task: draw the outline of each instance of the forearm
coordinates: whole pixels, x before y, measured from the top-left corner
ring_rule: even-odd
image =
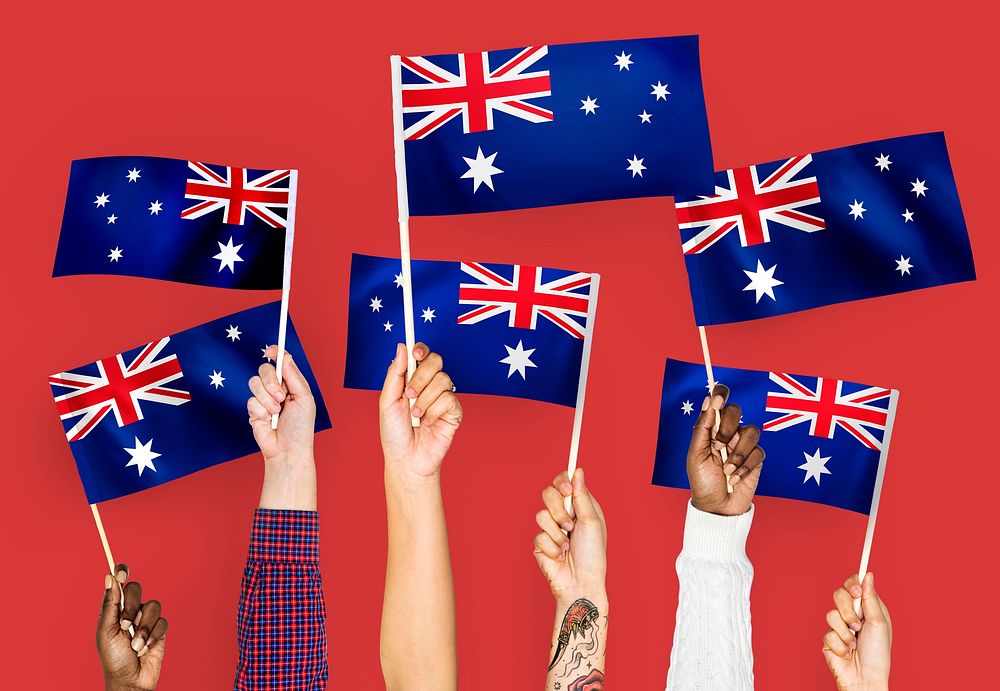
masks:
[[[557,599],[549,656],[549,665],[545,686],[546,691],[599,691],[604,688],[604,677],[608,624],[608,601],[605,591],[599,591],[561,594]]]
[[[745,543],[752,521],[753,509],[740,516],[719,516],[699,511],[689,504],[685,526],[684,545],[676,565],[679,581],[679,598],[667,686],[668,691],[685,691],[689,689],[720,688],[747,691],[753,690],[753,659],[751,643],[750,596],[753,574],[752,566],[745,553]]]
[[[284,510],[317,511],[317,483],[316,468],[313,455],[309,453],[293,457],[278,457],[264,461],[264,476],[259,506],[261,509]]]
[[[383,673],[388,691],[446,691],[457,687],[454,594],[446,525],[439,476],[427,477],[410,475],[387,468],[385,478],[388,526],[388,555],[381,629],[380,650]]]

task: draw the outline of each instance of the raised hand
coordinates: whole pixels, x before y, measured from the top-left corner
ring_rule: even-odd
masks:
[[[868,573],[860,584],[856,575],[849,577],[843,587],[837,589],[833,596],[835,607],[826,614],[826,621],[830,627],[823,639],[823,653],[839,690],[883,691],[888,689],[892,628],[888,610],[875,591],[873,574]],[[855,613],[853,601],[859,596],[862,602],[862,612],[860,616]]]
[[[118,563],[114,579],[109,573],[105,577],[105,587],[97,629],[97,646],[103,668],[106,691],[144,691],[154,689],[160,676],[164,656],[165,636],[168,627],[167,620],[163,618],[161,604],[155,600],[142,601],[142,587],[137,581],[128,582],[128,566]],[[129,631],[130,627],[134,629],[134,636]],[[121,604],[124,593],[124,609]]]
[[[269,362],[260,366],[258,375],[249,380],[249,387],[253,395],[248,401],[247,408],[254,436],[267,462],[276,458],[307,457],[312,460],[316,406],[308,383],[295,363],[290,353],[286,351],[283,361],[283,381],[279,385],[275,366]],[[265,351],[266,358],[277,359],[277,346],[270,346]],[[280,412],[277,430],[271,430],[271,415]]]
[[[692,492],[692,505],[699,510],[720,515],[740,515],[749,510],[758,484],[765,453],[759,445],[760,430],[753,425],[740,426],[742,411],[738,404],[727,402],[730,394],[728,387],[717,383],[711,396],[705,399],[700,416],[696,422],[687,458],[687,470]],[[723,446],[728,452],[728,459],[724,465],[720,450]],[[718,433],[713,433],[717,416],[720,420]],[[733,491],[728,492],[727,483],[732,485]]]

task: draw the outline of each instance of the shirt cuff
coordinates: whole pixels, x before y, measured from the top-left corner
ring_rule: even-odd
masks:
[[[319,563],[319,512],[290,510],[257,509],[255,512],[248,556],[249,561],[309,563]]]
[[[730,561],[746,559],[745,548],[747,537],[751,526],[754,509],[752,505],[746,513],[736,516],[723,516],[700,511],[689,502],[687,512],[684,533],[683,550],[688,557],[724,561]]]

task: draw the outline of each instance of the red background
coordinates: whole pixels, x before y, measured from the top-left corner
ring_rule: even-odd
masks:
[[[274,293],[244,293],[133,279],[49,278],[71,159],[95,155],[145,154],[301,170],[292,312],[330,405],[335,428],[317,438],[333,689],[379,689],[378,636],[385,552],[384,506],[374,393],[342,390],[350,252],[397,253],[388,56],[650,35],[698,33],[717,169],[912,132],[945,129],[979,269],[980,281],[709,330],[718,364],[830,375],[900,388],[902,395],[871,565],[894,618],[893,678],[897,689],[974,688],[994,650],[996,544],[991,496],[996,466],[977,452],[990,446],[987,397],[996,387],[992,317],[996,296],[995,109],[988,72],[995,44],[992,21],[952,1],[946,9],[905,3],[843,2],[826,11],[797,2],[762,3],[509,3],[492,6],[446,1],[431,5],[255,3],[89,3],[61,9],[24,4],[5,10],[3,139],[0,196],[4,226],[4,306],[9,378],[4,391],[3,536],[1,666],[6,688],[99,688],[101,678],[92,635],[106,564],[44,379],[47,374],[274,298]],[[613,689],[663,689],[678,591],[672,564],[680,548],[686,494],[650,486],[663,359],[700,357],[670,200],[648,199],[468,217],[413,220],[415,257],[531,263],[600,272],[604,276],[581,459],[609,520],[611,631],[608,671]],[[548,649],[553,604],[530,556],[540,488],[566,463],[571,411],[521,400],[466,396],[466,422],[443,472],[456,581],[462,689],[540,688]],[[172,625],[161,688],[227,688],[236,665],[235,613],[249,527],[261,476],[260,458],[250,457],[101,507],[116,557],[130,562],[149,595],[162,600]],[[866,522],[862,516],[792,501],[760,498],[748,549],[756,571],[752,600],[758,689],[830,688],[820,648],[831,591],[857,566]]]

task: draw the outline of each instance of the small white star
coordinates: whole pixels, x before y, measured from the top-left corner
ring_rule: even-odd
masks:
[[[644,110],[637,116],[641,118],[641,123],[651,123],[652,114],[650,114]]]
[[[623,50],[620,55],[615,56],[616,60],[614,65],[618,67],[620,72],[623,70],[629,70],[630,66],[634,62],[630,59],[632,54],[625,54]]]
[[[107,217],[107,223],[110,224],[115,224],[115,223],[118,218],[115,214],[110,215],[112,216]]]
[[[376,296],[376,297],[372,298],[370,302],[370,307],[373,312],[379,312],[382,307],[382,302],[380,298]]]
[[[435,310],[428,307],[422,310],[422,317],[425,323],[432,322],[435,317]]]
[[[628,165],[626,170],[631,172],[633,178],[637,175],[642,177],[642,171],[647,168],[643,165],[644,158],[639,158],[635,153],[631,159],[627,159]]]
[[[653,90],[650,94],[655,96],[657,100],[667,100],[666,96],[671,94],[667,89],[668,84],[663,84],[658,81],[656,85],[651,85]]]
[[[158,215],[162,208],[162,203],[158,200],[156,200],[151,202],[149,209],[148,209],[151,215]]]
[[[402,275],[401,273],[399,274],[395,274],[394,280],[394,284],[398,287],[402,287],[403,281]]]
[[[582,105],[580,109],[585,111],[585,115],[590,114],[596,114],[596,109],[600,107],[597,103],[597,100],[592,98],[588,95],[586,99],[581,101]]]
[[[462,156],[469,168],[461,177],[463,179],[472,178],[474,186],[474,193],[477,192],[481,184],[485,184],[490,190],[494,190],[492,176],[505,172],[493,165],[495,159],[498,153],[497,151],[488,156],[484,156],[482,149],[478,146],[476,157],[474,159]]]
[[[526,378],[526,368],[530,367],[533,368],[537,366],[530,360],[530,356],[535,352],[535,349],[523,349],[523,345],[520,339],[516,348],[504,345],[509,355],[498,362],[509,365],[508,379],[516,372],[520,374],[524,381]]]
[[[219,273],[224,268],[229,268],[231,273],[235,273],[234,267],[236,262],[241,262],[244,260],[237,254],[243,245],[233,245],[232,236],[228,240],[227,245],[223,245],[221,242],[217,242],[220,252],[212,257],[220,261]]]
[[[225,377],[223,377],[221,371],[217,371],[213,370],[213,372],[210,376],[210,385],[214,386],[217,389],[224,386]]]
[[[140,170],[136,168],[132,168],[128,173],[127,177],[129,182],[136,182],[140,177]]]
[[[888,155],[880,154],[876,159],[876,166],[882,171],[888,170],[892,163]]]
[[[152,437],[147,443],[143,444],[135,436],[135,447],[122,449],[130,455],[131,459],[125,467],[136,466],[140,477],[146,468],[156,472],[156,469],[152,461],[162,455],[152,451],[151,446],[153,442]]]
[[[690,415],[693,411],[693,405],[691,401],[685,400],[682,405],[682,411],[684,415]]]
[[[117,262],[123,255],[123,251],[117,246],[110,250],[108,257],[111,262]]]
[[[894,260],[898,266],[895,270],[900,272],[901,276],[910,274],[910,271],[913,266],[910,262],[910,257],[905,257],[901,254],[900,258],[898,260]]]
[[[110,195],[103,193],[95,198],[95,203],[96,207],[100,208],[105,206],[110,199]]]
[[[912,187],[911,191],[916,194],[917,197],[926,196],[926,192],[929,188],[926,186],[925,182],[917,178],[912,184],[911,182]]]
[[[915,212],[911,212],[908,208],[901,214],[904,219],[904,223],[912,222],[914,213]]]
[[[832,457],[821,457],[818,447],[816,452],[811,455],[804,452],[806,462],[797,468],[807,471],[802,484],[813,478],[818,486],[820,484],[822,474],[833,474],[826,468],[826,464]]]
[[[387,320],[387,322],[383,324],[384,330],[386,332],[390,332],[393,326],[393,324]]]
[[[850,210],[849,214],[856,220],[859,218],[863,219],[863,215],[866,210],[863,206],[864,201],[859,202],[855,198],[854,203],[850,204]]]
[[[266,359],[269,363],[273,360],[267,356],[266,353],[268,346],[266,346],[260,350],[262,350],[262,359]]]
[[[756,271],[752,271],[744,270],[745,275],[750,279],[750,283],[742,290],[746,291],[755,290],[755,303],[759,303],[760,299],[765,295],[776,301],[773,288],[784,283],[774,278],[774,273],[776,269],[776,264],[768,269],[764,269],[760,260],[758,258]]]
[[[227,334],[227,338],[234,342],[240,339],[241,333],[237,326],[231,325],[226,329]]]

